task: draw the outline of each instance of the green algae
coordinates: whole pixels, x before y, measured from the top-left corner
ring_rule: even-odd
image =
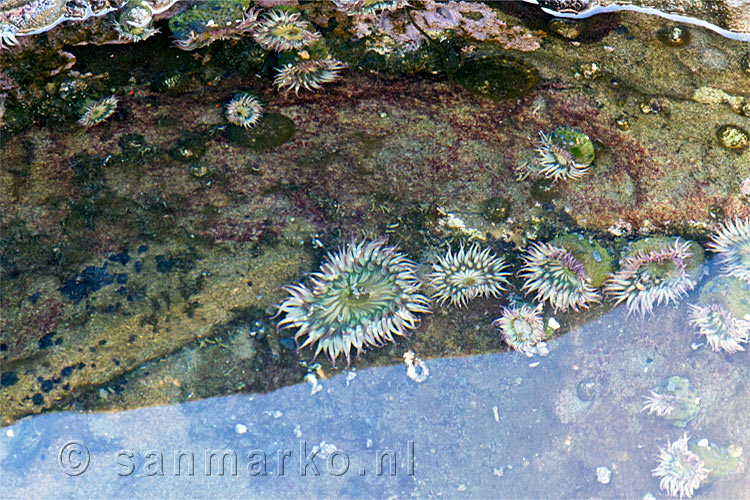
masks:
[[[706,306],[718,303],[722,305],[738,319],[743,319],[750,316],[750,284],[742,280],[731,277],[721,276],[713,279],[705,283],[701,289],[699,295],[699,303]]]
[[[670,410],[660,416],[674,426],[680,428],[686,427],[688,423],[695,419],[700,410],[700,398],[696,390],[692,384],[687,378],[678,376],[673,376],[661,381],[656,387],[652,388],[652,392],[657,394],[656,398]]]
[[[612,257],[608,251],[593,238],[588,238],[581,234],[573,233],[562,235],[549,242],[553,245],[563,247],[573,255],[576,259],[582,263],[586,271],[587,276],[591,279],[591,285],[598,288],[603,284],[613,270]]]
[[[229,125],[226,129],[227,137],[234,143],[240,146],[259,151],[265,151],[279,146],[290,140],[294,135],[296,131],[296,127],[293,121],[287,117],[278,113],[266,113],[261,119],[253,128],[246,128],[233,125]]]
[[[510,56],[489,56],[484,58],[469,59],[456,73],[456,81],[463,87],[469,91],[480,96],[499,101],[518,98],[532,90],[539,82],[538,70],[533,66],[516,57]]]

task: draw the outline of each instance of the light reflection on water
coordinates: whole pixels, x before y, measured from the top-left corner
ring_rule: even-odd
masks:
[[[312,396],[310,383],[291,386],[262,396],[241,395],[112,414],[47,413],[0,430],[0,489],[5,497],[287,497],[407,497],[412,496],[562,498],[577,497],[640,498],[648,492],[660,497],[657,480],[651,476],[658,447],[679,438],[683,431],[660,419],[640,412],[644,395],[662,379],[676,374],[690,379],[701,397],[701,413],[685,428],[692,436],[725,446],[733,443],[750,451],[750,365],[747,351],[729,356],[706,349],[686,321],[687,303],[695,302],[695,293],[677,308],[660,308],[654,318],[628,317],[622,307],[549,343],[549,356],[528,358],[517,352],[428,361],[431,377],[421,385],[409,380],[404,366],[369,369],[321,381],[323,390]],[[697,491],[698,498],[750,498],[746,453],[737,471]],[[90,466],[79,476],[66,476],[60,462],[60,450],[70,441],[78,441],[90,451]],[[210,475],[206,475],[206,450],[230,450],[237,455],[238,475],[230,475],[230,460],[224,476],[219,476],[215,460]],[[338,477],[330,472],[327,458],[315,458],[320,477],[310,467],[301,475],[301,445],[309,453],[316,444],[332,456],[333,472],[340,473],[348,459],[348,471]],[[175,451],[195,455],[195,474],[188,477],[185,457],[181,476],[175,476]],[[382,458],[384,474],[376,474],[377,451],[393,450],[397,464],[396,475],[390,475],[389,458]],[[609,485],[597,482],[596,468],[605,466],[613,472]],[[279,451],[290,450],[283,477],[279,475]],[[80,457],[69,449],[61,456],[75,466]],[[250,475],[260,471],[261,450],[265,455],[267,476]],[[161,456],[162,467],[148,465],[150,451],[156,464]]]

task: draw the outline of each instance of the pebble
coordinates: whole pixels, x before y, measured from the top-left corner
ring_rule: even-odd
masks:
[[[611,480],[612,471],[606,467],[599,467],[596,469],[597,481],[602,484],[609,484]]]

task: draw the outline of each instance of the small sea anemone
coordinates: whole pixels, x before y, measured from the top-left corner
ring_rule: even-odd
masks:
[[[736,317],[720,303],[714,303],[708,306],[690,305],[690,324],[698,328],[698,333],[705,336],[708,344],[715,351],[723,350],[730,354],[745,350],[741,344],[746,343],[750,340],[750,322]]]
[[[529,356],[536,354],[544,355],[548,353],[545,340],[547,336],[544,326],[541,304],[534,307],[524,303],[515,303],[502,309],[502,316],[493,321],[493,325],[500,329],[503,340],[512,348]]]
[[[547,134],[540,131],[540,138],[537,150],[538,155],[537,162],[538,172],[547,178],[558,179],[571,179],[576,180],[581,178],[587,173],[590,166],[594,160],[595,154],[593,143],[587,135],[576,129],[569,127],[560,127]]]
[[[700,487],[701,482],[706,480],[710,472],[702,459],[688,448],[688,434],[684,433],[683,437],[672,443],[667,440],[667,448],[659,448],[658,462],[657,467],[652,470],[652,476],[661,478],[658,486],[671,497],[690,498],[696,489]]]
[[[260,11],[250,7],[251,2],[247,0],[208,0],[192,7],[172,17],[169,22],[170,29],[175,37],[175,45],[182,50],[191,51],[208,45],[217,40],[239,39],[244,35],[252,33],[257,21]]]
[[[274,84],[277,88],[282,89],[292,90],[297,94],[301,87],[309,91],[314,91],[321,88],[322,84],[329,83],[338,80],[340,70],[344,69],[346,65],[340,61],[330,58],[323,59],[303,60],[296,63],[289,63],[278,69],[278,73],[274,80]]]
[[[560,310],[564,312],[570,309],[578,311],[580,307],[588,308],[589,304],[600,302],[600,295],[593,286],[583,264],[570,252],[564,248],[545,243],[533,243],[522,258],[526,261],[519,276],[525,280],[522,288],[528,293],[537,292],[536,299],[541,302],[546,301],[554,307],[555,311]]]
[[[508,283],[507,277],[509,273],[504,272],[508,267],[504,259],[498,257],[488,249],[483,249],[475,243],[466,250],[462,244],[459,251],[454,254],[450,248],[446,254],[439,258],[432,266],[433,270],[427,277],[435,291],[431,297],[442,305],[448,300],[455,306],[463,307],[469,301],[477,297],[498,297],[501,291],[505,290],[503,285]]]
[[[707,245],[709,249],[719,254],[720,263],[723,265],[722,274],[730,276],[746,281],[750,282],[750,219],[746,218],[742,219],[737,218],[733,221],[729,221],[722,225],[718,233],[712,236],[712,241]]]
[[[92,127],[104,121],[112,115],[116,111],[119,100],[114,94],[112,96],[93,102],[85,106],[82,115],[77,122],[80,125],[87,127]]]
[[[231,101],[226,107],[225,115],[227,119],[231,124],[248,128],[252,128],[259,122],[264,112],[264,108],[261,102],[255,97],[250,94],[244,93],[240,93],[235,95]]]
[[[148,2],[141,0],[130,0],[122,9],[120,14],[116,21],[114,21],[113,26],[120,38],[136,42],[144,40],[160,31],[157,29],[153,28],[153,12]]]
[[[649,415],[654,413],[658,416],[662,417],[670,415],[675,408],[675,402],[676,396],[668,394],[661,394],[651,390],[649,395],[644,397],[645,401],[645,405],[641,408],[641,412],[648,411]]]
[[[620,270],[612,275],[603,288],[615,299],[616,305],[625,302],[629,313],[637,312],[642,316],[653,313],[653,306],[664,303],[677,302],[696,286],[697,280],[702,271],[703,252],[698,244],[678,238],[647,238],[633,243],[629,251],[620,263]]]
[[[684,427],[697,416],[700,410],[700,397],[689,379],[678,376],[672,376],[663,380],[655,387],[649,391],[649,395],[644,396],[645,403],[641,410],[664,418],[677,427]]]
[[[3,44],[10,46],[14,46],[18,44],[18,40],[16,36],[16,31],[10,24],[0,23],[0,50],[4,49],[3,48]]]
[[[300,13],[294,13],[284,10],[271,10],[255,26],[253,35],[256,42],[264,49],[279,52],[287,52],[304,48],[321,38],[320,33],[310,31],[311,23],[300,19]]]
[[[429,300],[421,292],[421,283],[416,274],[416,265],[395,247],[386,246],[383,240],[355,242],[333,254],[329,253],[318,273],[311,273],[309,286],[300,283],[283,287],[290,295],[279,304],[279,313],[285,313],[286,317],[278,323],[280,328],[298,328],[294,341],[306,337],[300,349],[317,342],[315,357],[322,351],[335,363],[337,356],[344,354],[349,364],[351,347],[357,347],[358,355],[368,346],[382,346],[386,341],[394,342],[393,335],[405,336],[419,325],[419,313],[429,313]]]

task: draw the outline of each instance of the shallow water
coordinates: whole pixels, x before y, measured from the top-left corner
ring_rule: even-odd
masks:
[[[65,412],[36,416],[0,430],[0,485],[6,497],[156,497],[201,498],[242,494],[257,497],[297,498],[301,496],[520,498],[640,498],[649,493],[659,497],[658,482],[651,474],[659,447],[688,433],[725,447],[731,444],[749,449],[750,406],[748,352],[726,355],[708,350],[685,319],[689,298],[679,308],[658,308],[656,316],[644,319],[627,315],[622,307],[549,343],[550,355],[530,358],[515,352],[427,360],[430,376],[420,385],[407,377],[405,366],[345,370],[331,378],[317,381],[323,388],[314,394],[310,383],[297,384],[263,395],[238,395],[123,412],[86,414]],[[676,375],[689,378],[700,396],[699,413],[683,430],[660,418],[641,411],[645,395],[661,380]],[[744,466],[699,491],[699,498],[747,498],[750,494],[750,483]],[[215,457],[207,470],[207,453],[227,453],[223,476]],[[612,471],[608,485],[596,481],[600,466]],[[177,474],[175,453],[185,453]],[[193,459],[194,475],[189,474],[189,456]],[[395,456],[395,472],[388,463]],[[285,473],[278,473],[281,459]]]

